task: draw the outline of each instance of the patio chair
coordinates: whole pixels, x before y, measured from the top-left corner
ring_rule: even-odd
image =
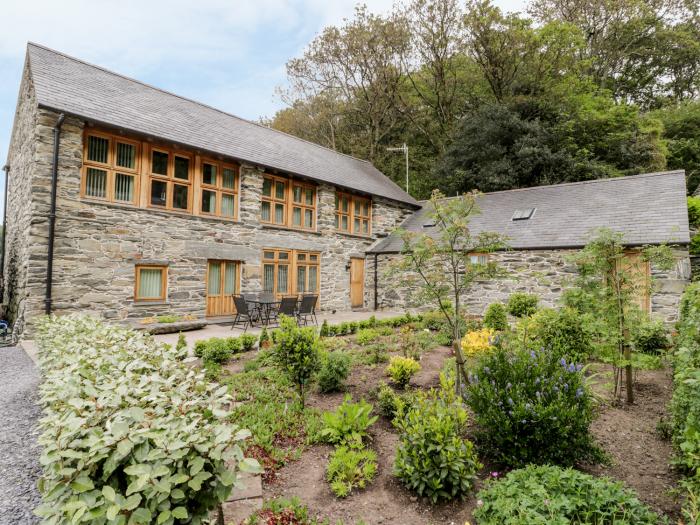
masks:
[[[278,307],[274,313],[274,317],[277,321],[280,315],[287,315],[285,316],[296,318],[297,306],[297,299],[296,295],[291,297],[283,297],[280,302]]]
[[[297,313],[297,323],[307,325],[310,319],[314,324],[318,325],[318,321],[315,312],[315,307],[318,299],[318,295],[303,295]]]
[[[252,326],[256,318],[256,314],[255,310],[251,310],[245,298],[241,296],[234,295],[233,298],[236,311],[236,315],[231,328],[233,331],[237,324],[244,324],[244,332],[247,331],[248,326]]]

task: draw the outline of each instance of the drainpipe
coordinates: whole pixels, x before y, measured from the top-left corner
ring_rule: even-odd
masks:
[[[6,249],[5,245],[7,225],[6,224],[6,216],[9,179],[10,166],[7,163],[3,168],[5,175],[4,201],[3,210],[3,220],[2,245],[2,251],[0,254],[0,273],[2,277],[0,292],[0,302],[4,302],[4,295],[5,279],[4,266]]]
[[[66,116],[61,112],[53,129],[54,143],[52,171],[51,199],[50,204],[48,242],[47,274],[46,279],[45,304],[45,313],[50,314],[52,310],[52,291],[53,269],[54,244],[56,215],[56,208],[58,173],[59,149],[61,127]]]
[[[374,255],[374,311],[378,310],[378,255],[376,252]]]

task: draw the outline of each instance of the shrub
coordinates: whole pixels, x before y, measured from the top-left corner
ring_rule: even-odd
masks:
[[[255,335],[249,334],[244,334],[239,337],[239,340],[241,345],[241,349],[243,352],[247,352],[253,349],[258,339]]]
[[[358,344],[364,346],[368,345],[372,343],[376,340],[378,336],[377,332],[373,329],[369,328],[360,329],[357,334],[355,339]]]
[[[392,419],[401,411],[406,412],[413,402],[415,395],[410,392],[406,392],[398,393],[385,383],[382,383],[376,390],[377,403],[380,411],[385,417]]]
[[[688,214],[689,224],[692,226],[700,226],[700,197],[689,196],[687,199]]]
[[[481,467],[471,442],[460,437],[466,427],[467,413],[460,404],[447,402],[440,396],[434,394],[417,398],[412,406],[405,411],[399,411],[394,423],[400,432],[399,444],[396,454],[394,469],[395,474],[408,488],[429,499],[434,503],[441,499],[451,499],[465,496],[473,487],[477,472]]]
[[[474,414],[477,440],[496,462],[509,466],[519,466],[530,463],[572,464],[578,460],[592,456],[596,450],[588,431],[593,418],[592,399],[584,384],[584,377],[581,367],[566,361],[545,350],[530,351],[518,350],[511,352],[502,346],[482,357],[467,387],[467,402]]]
[[[568,361],[579,363],[585,362],[593,352],[593,347],[590,334],[586,330],[583,318],[578,312],[571,308],[563,308],[559,310],[549,309],[538,310],[530,319],[521,320],[520,330],[526,330],[535,347],[545,347],[558,357],[563,357]]]
[[[665,325],[662,321],[644,322],[639,324],[633,336],[633,342],[635,350],[648,354],[658,354],[662,350],[666,350],[669,346],[668,332]]]
[[[538,303],[538,299],[536,295],[519,292],[517,292],[510,295],[507,305],[508,313],[519,318],[530,316],[536,312]]]
[[[330,333],[328,321],[324,320],[322,324],[319,332],[319,336],[322,337],[327,337],[331,335]]]
[[[320,391],[324,393],[341,390],[351,370],[351,359],[349,355],[340,351],[336,351],[327,354],[323,361],[317,377],[317,381]]]
[[[323,419],[324,427],[321,431],[321,437],[327,443],[354,448],[362,448],[364,440],[368,437],[367,429],[377,420],[377,416],[372,416],[373,406],[362,399],[359,403],[352,403],[350,396],[346,396],[343,403],[335,411],[323,413]]]
[[[392,381],[401,389],[405,388],[408,384],[412,376],[416,374],[420,370],[420,366],[416,360],[410,358],[398,356],[391,357],[390,363],[386,370],[387,374],[391,377]]]
[[[269,347],[271,343],[269,334],[266,327],[263,327],[258,340],[260,349],[264,349]]]
[[[37,337],[43,381],[39,394],[45,417],[40,421],[43,474],[39,484],[44,503],[35,511],[47,523],[118,523],[149,524],[160,520],[166,523],[200,523],[216,505],[226,500],[237,477],[237,470],[258,471],[257,461],[243,458],[242,445],[249,432],[228,422],[225,406],[231,401],[226,388],[208,383],[203,375],[177,361],[175,350],[156,342],[150,336],[121,327],[111,326],[91,318],[71,315],[44,319],[39,323]],[[231,460],[234,470],[228,470],[226,462]]]
[[[207,340],[197,340],[194,344],[193,351],[195,356],[201,358],[202,358],[205,348],[206,350],[207,344]]]
[[[205,363],[215,363],[220,364],[225,362],[234,354],[241,351],[241,343],[239,339],[235,338],[211,338],[206,343],[206,345],[202,354],[202,358]]]
[[[318,340],[313,328],[307,327],[298,327],[294,319],[286,316],[280,316],[280,330],[275,332],[276,336],[276,344],[273,350],[275,363],[279,368],[296,387],[302,408],[304,406],[306,389],[320,365],[320,357],[318,347]]]
[[[623,483],[604,478],[599,478],[570,469],[564,469],[554,466],[532,466],[509,472],[501,481],[492,481],[476,496],[482,504],[475,509],[474,516],[480,525],[558,524],[601,525],[605,524],[626,525],[656,525],[665,521],[640,502],[634,491],[624,488]]]
[[[495,331],[504,331],[508,329],[507,311],[505,306],[501,303],[492,303],[487,308],[484,317],[484,325],[489,328]]]
[[[441,311],[430,311],[423,314],[421,324],[422,327],[433,331],[437,331],[441,329],[447,322],[444,315]]]
[[[156,318],[156,321],[159,323],[168,324],[178,322],[180,319],[180,317],[176,315],[172,314],[164,314],[166,315],[161,315]]]
[[[365,449],[359,450],[342,446],[335,449],[331,455],[326,472],[326,476],[333,492],[337,497],[342,498],[347,497],[351,492],[353,488],[357,488],[364,489],[369,482],[375,477],[377,469],[376,453],[370,450]]]
[[[187,342],[185,337],[183,333],[181,331],[178,336],[178,339],[175,348],[178,351],[180,351],[187,348]]]
[[[462,340],[461,347],[465,356],[474,356],[489,351],[493,348],[491,345],[491,339],[493,335],[493,330],[489,328],[485,328],[478,331],[472,331],[467,333]]]
[[[375,343],[366,347],[365,348],[365,357],[363,361],[367,364],[372,365],[385,363],[389,361],[389,356],[387,352],[387,345],[384,343]]]

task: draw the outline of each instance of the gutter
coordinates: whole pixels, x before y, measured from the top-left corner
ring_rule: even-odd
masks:
[[[7,202],[9,179],[10,165],[8,163],[2,168],[5,173],[4,203],[3,208],[3,216],[2,247],[2,251],[0,254],[0,275],[2,275],[2,279],[0,282],[0,302],[3,302],[4,298],[5,280],[4,264],[5,262],[6,246],[5,246],[7,226],[6,222],[7,210]]]
[[[57,185],[58,181],[58,171],[59,149],[61,129],[65,118],[65,114],[61,112],[53,129],[54,143],[52,170],[51,195],[49,218],[48,246],[47,267],[45,301],[45,314],[50,314],[52,310],[52,292],[53,270],[54,246],[56,215]]]

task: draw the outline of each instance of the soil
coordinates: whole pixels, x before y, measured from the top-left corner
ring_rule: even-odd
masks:
[[[340,520],[347,525],[363,522],[368,525],[398,523],[406,525],[453,524],[474,523],[472,513],[476,503],[476,493],[490,473],[485,466],[471,496],[463,501],[433,505],[404,488],[391,473],[399,437],[387,419],[381,417],[371,429],[372,441],[371,446],[378,454],[378,477],[363,491],[354,491],[347,499],[339,499],[334,496],[325,480],[325,470],[332,447],[320,445],[307,448],[298,460],[283,466],[269,482],[263,482],[263,495],[265,499],[296,496],[309,507],[310,515],[335,523]],[[664,417],[671,394],[671,376],[668,370],[638,372],[635,405],[613,404],[610,389],[603,378],[595,388],[602,401],[598,416],[592,427],[593,434],[610,459],[608,465],[583,465],[582,470],[597,475],[604,475],[624,482],[626,486],[637,491],[641,500],[657,511],[667,515],[672,521],[678,517],[679,505],[670,493],[678,479],[669,466],[672,450],[670,443],[659,436],[656,430],[657,423]],[[366,366],[357,365],[353,370],[344,393],[310,395],[308,405],[324,410],[334,409],[348,393],[355,399],[366,398],[371,400],[373,391],[381,381],[387,381],[384,371],[386,365]],[[439,385],[439,373],[446,359],[451,356],[451,348],[438,347],[421,357],[421,370],[411,381],[412,387],[428,388]],[[599,365],[597,370],[603,377],[611,371],[604,365]]]

